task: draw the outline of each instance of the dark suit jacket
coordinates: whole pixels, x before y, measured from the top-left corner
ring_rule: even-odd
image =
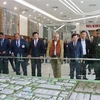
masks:
[[[34,45],[34,40],[30,41],[29,46],[29,54],[33,57],[37,57],[44,56],[45,46],[44,47],[44,42],[43,41],[39,39],[36,47]]]
[[[77,42],[76,47],[74,49],[73,42],[69,42],[71,43],[68,43],[68,58],[82,58],[83,57],[83,53],[82,46],[80,42]]]
[[[4,41],[1,47],[1,44],[0,47],[0,52],[3,53],[1,52],[6,51],[7,55],[9,53],[10,47],[10,41],[8,39],[4,39]]]
[[[88,57],[90,45],[90,41],[87,39],[85,39],[86,45],[86,54]],[[81,38],[77,41],[81,42]]]
[[[66,58],[68,55],[68,44],[66,43],[64,43],[64,57]]]
[[[18,53],[22,55],[26,54],[26,51],[28,54],[28,49],[26,41],[24,39],[20,39],[20,46],[19,48],[16,44],[16,40],[13,40],[11,43],[11,51],[15,54],[13,55],[17,56],[17,52]],[[24,47],[23,48],[23,46],[24,46]]]

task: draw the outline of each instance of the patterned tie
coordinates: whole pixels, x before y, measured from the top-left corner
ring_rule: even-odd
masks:
[[[17,39],[17,44],[16,42],[17,47],[19,47],[19,43]]]

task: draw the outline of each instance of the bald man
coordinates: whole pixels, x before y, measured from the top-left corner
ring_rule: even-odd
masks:
[[[46,55],[48,55],[46,56],[51,58],[51,65],[53,70],[54,77],[56,78],[60,78],[61,76],[61,64],[63,60],[62,61],[64,51],[63,46],[63,41],[58,38],[60,38],[59,33],[55,33],[53,39],[49,41]],[[53,58],[58,58],[56,59],[52,59]]]

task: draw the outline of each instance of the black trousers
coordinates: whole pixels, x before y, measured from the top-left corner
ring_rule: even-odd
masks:
[[[7,74],[9,74],[8,63],[8,58],[0,58],[0,73]]]
[[[81,76],[82,74],[85,78],[86,76],[86,70],[87,62],[88,61],[84,60],[83,61],[81,64]],[[86,55],[84,55],[83,58],[86,58]]]
[[[23,75],[27,75],[27,66],[25,61],[24,60],[23,58],[22,60],[24,61],[20,61],[20,59],[16,58],[15,59],[15,63],[16,69],[15,67],[16,71],[16,75],[20,75],[20,64],[22,66],[23,74]]]
[[[41,77],[41,60],[39,59],[32,59],[31,62],[32,75],[32,76],[36,76],[36,67],[37,69],[37,76]]]
[[[94,69],[96,77],[96,80],[100,80],[100,61],[95,61],[93,65],[94,65]]]

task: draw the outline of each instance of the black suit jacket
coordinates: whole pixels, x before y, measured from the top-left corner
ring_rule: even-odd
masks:
[[[8,39],[4,39],[2,46],[0,44],[0,53],[3,53],[1,52],[6,51],[6,54],[8,54],[10,50],[10,41]]]
[[[83,57],[83,53],[82,46],[80,42],[77,42],[76,47],[74,49],[73,42],[69,42],[71,43],[68,43],[68,58],[82,58]]]
[[[43,40],[39,39],[36,47],[35,48],[34,41],[35,40],[30,41],[29,46],[29,54],[33,57],[37,57],[44,56],[45,47],[44,44]]]
[[[85,39],[86,47],[86,54],[88,57],[90,46],[90,41],[91,40]],[[79,41],[80,42],[81,42],[81,38],[77,40]]]

